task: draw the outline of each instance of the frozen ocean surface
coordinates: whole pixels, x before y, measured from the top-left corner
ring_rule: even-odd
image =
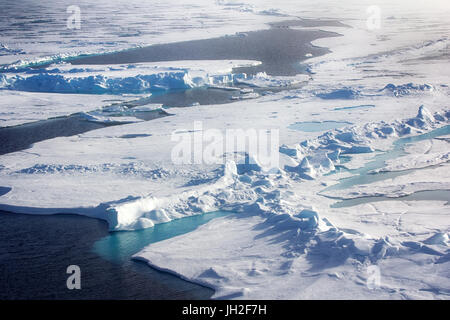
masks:
[[[295,130],[307,132],[315,132],[326,131],[352,124],[348,122],[326,121],[322,121],[324,122],[300,122],[290,125],[288,128]]]
[[[356,0],[280,1],[257,0],[175,1],[78,1],[80,29],[67,28],[71,1],[24,1],[0,5],[0,209],[13,213],[2,212],[2,267],[9,280],[0,283],[5,298],[66,298],[64,266],[76,258],[88,271],[108,270],[99,277],[89,277],[84,298],[207,298],[237,299],[448,299],[450,292],[449,122],[449,5],[447,0],[378,2]],[[175,137],[203,132],[250,128],[263,131],[278,129],[277,165],[267,168],[241,145],[234,160],[217,163],[174,164]],[[49,273],[52,280],[43,288],[56,294],[23,290],[29,277],[41,288],[42,271]],[[18,272],[31,263],[44,266],[37,271]],[[373,283],[369,271],[378,267],[380,277]],[[97,219],[55,215],[61,213],[81,215]],[[118,287],[106,280],[119,278]],[[134,260],[141,260],[164,274]]]

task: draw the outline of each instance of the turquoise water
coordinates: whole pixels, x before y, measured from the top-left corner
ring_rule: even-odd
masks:
[[[342,107],[337,107],[333,109],[336,111],[348,110],[355,109],[362,109],[373,108],[376,106],[374,105],[369,104],[365,105],[352,106]]]
[[[299,122],[289,125],[288,128],[291,129],[299,131],[308,132],[317,132],[330,130],[342,127],[351,124],[350,122],[328,121],[324,121],[322,122]]]
[[[129,260],[132,256],[149,244],[161,241],[167,239],[190,232],[213,219],[232,214],[232,212],[222,211],[217,211],[174,220],[166,223],[156,224],[154,227],[141,230],[131,231],[125,231],[113,232],[94,243],[93,251],[106,260],[118,263],[122,263]]]
[[[348,171],[355,175],[354,176],[341,179],[338,184],[337,184],[325,189],[324,191],[343,189],[349,188],[356,185],[373,183],[374,182],[393,178],[407,174],[416,169],[393,172],[373,173],[369,173],[373,170],[384,168],[386,160],[397,158],[406,155],[404,149],[405,145],[435,138],[441,136],[450,134],[450,125],[447,125],[424,134],[410,137],[402,138],[395,141],[391,150],[374,156],[373,161],[368,162],[364,167]]]
[[[385,196],[373,197],[364,197],[352,199],[349,199],[337,202],[332,205],[331,204],[331,208],[338,208],[349,207],[367,203],[386,201],[416,201],[425,200],[429,201],[433,200],[450,202],[450,190],[432,190],[428,191],[422,191],[411,194],[406,196],[394,198],[390,198]]]
[[[94,243],[108,235],[108,227],[105,221],[83,216],[66,214],[42,215],[11,213],[0,210],[0,233],[2,241],[0,241],[0,300],[41,300],[56,299],[60,300],[73,299],[91,300],[158,299],[210,299],[214,290],[187,282],[167,273],[163,273],[148,267],[146,263],[129,260],[118,263],[106,260],[92,251]],[[69,264],[77,264],[81,269],[81,290],[68,290],[66,286],[67,277],[66,270]]]

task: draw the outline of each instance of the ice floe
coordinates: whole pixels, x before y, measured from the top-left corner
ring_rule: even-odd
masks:
[[[25,69],[20,72],[11,74],[7,73],[1,74],[2,89],[33,92],[72,93],[95,94],[131,94],[148,93],[156,91],[179,89],[186,89],[200,86],[233,84],[234,79],[245,78],[246,74],[232,74],[232,67],[254,65],[256,62],[246,61],[219,61],[215,63],[184,62],[185,68],[170,66],[178,64],[168,63],[168,67],[158,66],[154,64],[140,64],[105,66],[72,66],[67,64],[57,65],[52,65],[46,68],[36,69]],[[194,66],[189,68],[189,64]]]
[[[219,209],[236,213],[214,220],[190,233],[150,245],[135,256],[153,266],[215,289],[215,298],[338,298],[383,298],[388,299],[447,298],[449,293],[449,209],[445,201],[408,201],[401,196],[424,190],[450,189],[445,136],[439,143],[425,141],[404,147],[409,156],[389,160],[374,176],[386,174],[386,179],[342,189],[323,189],[340,183],[340,179],[354,175],[377,155],[390,150],[397,139],[425,134],[449,124],[447,55],[449,27],[445,1],[434,1],[436,5],[382,1],[381,5],[391,18],[382,18],[382,29],[368,31],[364,15],[367,3],[355,0],[334,6],[333,15],[349,25],[322,24],[320,28],[339,32],[343,36],[316,40],[314,46],[330,47],[329,55],[309,58],[309,76],[289,77],[272,77],[262,73],[252,78],[232,74],[233,63],[203,62],[160,65],[73,66],[64,62],[83,53],[99,53],[150,44],[202,38],[269,27],[265,23],[297,16],[320,17],[331,8],[329,1],[280,2],[247,0],[244,4],[233,1],[204,2],[200,5],[181,7],[172,3],[155,2],[152,18],[166,12],[165,20],[151,19],[138,3],[131,0],[134,14],[130,16],[129,0],[113,3],[127,13],[116,17],[97,15],[95,9],[86,13],[86,25],[78,34],[53,34],[53,39],[43,39],[49,30],[38,24],[31,32],[43,42],[15,38],[15,27],[5,30],[0,60],[5,63],[22,60],[3,67],[0,79],[4,101],[18,93],[27,104],[40,94],[34,91],[84,93],[61,96],[47,95],[62,111],[28,111],[32,120],[79,111],[89,120],[105,122],[125,120],[127,124],[39,142],[26,149],[0,156],[0,209],[32,214],[77,213],[106,220],[111,230],[136,230]],[[173,132],[191,132],[193,121],[203,121],[205,129],[246,128],[250,125],[258,129],[278,128],[280,132],[280,166],[267,172],[256,162],[176,166],[170,158],[174,144],[170,139]],[[169,111],[174,116],[141,122],[137,112],[152,112],[161,108],[157,105],[137,107],[133,110],[96,100],[86,103],[96,94],[113,94],[122,102],[128,95],[201,86],[231,90],[233,82],[245,87],[290,88],[288,92],[268,92],[260,95],[246,88],[241,92],[246,99],[238,99],[224,108],[216,105],[193,105],[189,108],[174,108]],[[327,121],[352,122],[340,128],[310,132],[291,130],[288,126],[293,123]],[[330,208],[336,197],[347,199],[367,196],[393,197],[392,201],[371,202],[345,208]],[[61,5],[47,6],[57,14],[53,27],[61,20]],[[5,121],[27,121],[25,115],[18,120],[16,115],[1,117]],[[102,12],[110,12],[111,4],[98,0]],[[352,105],[376,107],[337,110]],[[244,159],[252,159],[244,150],[237,150]],[[101,16],[101,23],[93,23],[92,16]],[[380,278],[372,285],[374,269]],[[105,39],[97,39],[95,34],[109,34]],[[128,24],[131,16],[139,29]],[[69,98],[80,103],[71,108]],[[388,175],[401,169],[403,175]],[[49,64],[53,65],[38,69],[30,68]],[[180,12],[189,19],[179,20]]]

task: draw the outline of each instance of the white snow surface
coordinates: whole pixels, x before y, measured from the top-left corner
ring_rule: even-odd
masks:
[[[131,97],[124,97],[109,95],[64,94],[33,92],[25,92],[5,90],[0,90],[0,127],[13,126],[35,121],[44,120],[55,117],[65,116],[71,114],[79,112],[86,112],[97,109],[99,106],[108,105],[113,102],[122,102],[131,99]]]
[[[0,24],[7,24],[0,49],[0,62],[19,71],[1,74],[1,126],[83,111],[95,121],[109,121],[96,111],[110,99],[126,99],[127,90],[62,94],[60,90],[44,90],[52,93],[30,92],[19,86],[20,82],[32,85],[33,73],[22,73],[21,68],[31,62],[53,61],[57,69],[56,74],[65,86],[75,79],[99,78],[99,88],[122,88],[121,79],[138,79],[140,88],[152,88],[152,81],[145,82],[141,75],[156,76],[169,88],[170,84],[228,86],[221,76],[232,77],[230,65],[253,62],[178,62],[173,64],[138,64],[134,69],[127,66],[82,66],[76,71],[62,62],[66,56],[132,48],[136,46],[202,38],[268,28],[267,23],[298,18],[326,19],[337,18],[352,28],[328,26],[319,28],[341,33],[341,37],[318,39],[313,44],[330,48],[331,53],[308,60],[310,76],[278,78],[260,74],[254,79],[239,79],[254,87],[285,86],[308,80],[302,88],[258,95],[248,90],[249,97],[226,105],[196,105],[189,108],[170,108],[168,117],[104,128],[69,137],[60,137],[36,143],[28,149],[0,156],[0,186],[9,188],[0,198],[0,209],[33,214],[76,213],[106,220],[111,230],[134,230],[205,212],[228,210],[236,213],[213,220],[190,233],[149,245],[134,256],[153,266],[215,289],[215,298],[258,299],[362,299],[448,299],[450,293],[449,252],[450,210],[445,201],[408,201],[399,199],[332,209],[335,198],[346,199],[373,196],[396,198],[419,191],[450,189],[448,155],[450,148],[446,139],[429,139],[404,147],[407,155],[389,160],[379,172],[404,174],[366,184],[324,191],[366,164],[377,154],[389,150],[398,138],[416,136],[450,125],[448,56],[449,8],[448,1],[380,1],[381,29],[367,29],[367,10],[372,1],[238,1],[154,2],[151,7],[143,2],[128,0],[111,3],[80,1],[84,21],[80,31],[64,29],[68,2],[24,1],[19,9],[12,4],[6,4],[1,16],[15,16],[14,21],[0,19]],[[279,129],[279,167],[270,173],[235,161],[213,164],[178,165],[172,162],[173,134],[194,131],[194,121],[202,121],[202,130],[216,129],[222,132],[231,128]],[[294,122],[348,121],[348,126],[329,131],[303,132],[287,128]],[[20,38],[17,27],[33,21],[32,36]],[[11,10],[21,10],[28,7],[35,13],[26,19],[11,14]],[[380,271],[379,283],[374,287],[369,284],[373,265]],[[52,25],[40,21],[45,10]],[[41,112],[33,107],[45,104]],[[138,89],[131,94],[149,93]],[[237,150],[243,160],[245,150]]]

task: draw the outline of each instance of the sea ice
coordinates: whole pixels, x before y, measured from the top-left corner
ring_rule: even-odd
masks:
[[[90,120],[108,122],[116,112],[126,124],[103,128],[68,137],[58,137],[36,143],[24,150],[0,156],[0,209],[33,214],[74,213],[106,220],[111,230],[136,230],[211,211],[226,210],[236,213],[209,222],[191,233],[149,245],[134,256],[157,268],[215,289],[215,298],[293,299],[318,298],[376,298],[381,299],[448,298],[450,285],[448,240],[450,213],[445,201],[406,201],[400,197],[417,191],[450,189],[447,136],[405,145],[406,159],[400,151],[372,176],[386,178],[341,189],[332,187],[364,168],[379,155],[389,151],[398,139],[415,137],[448,126],[450,118],[448,61],[448,5],[446,1],[434,0],[433,5],[401,1],[395,2],[384,0],[378,4],[392,19],[382,18],[382,28],[373,30],[367,27],[366,2],[354,0],[330,6],[330,1],[253,1],[204,1],[193,7],[156,0],[150,13],[134,0],[113,4],[124,10],[122,15],[103,15],[100,22],[92,18],[97,10],[84,10],[87,1],[80,2],[86,23],[78,33],[68,36],[66,28],[58,29],[66,3],[49,6],[55,32],[49,35],[48,25],[39,23],[31,30],[33,42],[15,36],[16,27],[5,29],[0,48],[2,109],[2,126],[80,112]],[[223,35],[268,28],[267,22],[298,19],[297,28],[317,28],[312,21],[297,18],[323,18],[324,12],[343,21],[322,24],[319,29],[338,32],[343,36],[315,40],[312,45],[330,48],[330,54],[308,58],[307,76],[275,77],[262,73],[250,78],[232,72],[233,67],[259,64],[255,61],[188,61],[100,66],[74,66],[67,63],[71,57],[132,48],[136,46],[213,37]],[[257,163],[236,163],[177,165],[172,160],[173,134],[195,132],[195,121],[202,121],[202,130],[215,129],[223,133],[227,128],[279,129],[279,167],[267,172]],[[119,100],[123,107],[126,99],[158,91],[199,87],[214,87],[229,91],[233,84],[245,87],[241,93],[249,99],[239,99],[225,106],[195,104],[188,108],[165,109],[171,116],[147,121],[137,118],[136,112],[150,112],[162,106],[142,106],[132,112],[110,104],[109,99]],[[349,126],[318,132],[296,131],[288,127],[295,122],[323,123],[327,121],[347,122]],[[343,208],[330,207],[338,198],[347,199],[381,195],[395,200],[371,202]],[[111,3],[99,1],[90,8],[111,13]],[[380,279],[373,288],[370,271],[379,270]],[[240,149],[235,152],[244,159],[252,158],[246,150]],[[374,107],[338,110],[349,104]],[[1,14],[8,15],[14,5],[9,3]],[[38,13],[40,7],[33,3],[29,10]],[[179,19],[181,12],[190,19]],[[108,34],[102,40],[95,35]],[[268,89],[259,95],[259,87]]]

